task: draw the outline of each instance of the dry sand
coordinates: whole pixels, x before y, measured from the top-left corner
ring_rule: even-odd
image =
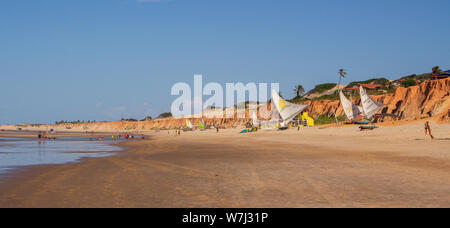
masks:
[[[214,131],[182,133],[181,137],[175,137],[173,132],[161,131],[149,140],[124,143],[126,150],[113,157],[89,159],[73,164],[30,167],[5,177],[0,185],[0,207],[191,207],[450,207],[450,125],[432,125],[436,140],[432,140],[424,135],[423,123],[419,121],[408,125],[398,126],[384,126],[374,131],[360,132],[356,126],[333,128],[313,128],[281,132],[275,131],[261,131],[249,134],[238,134],[239,129],[223,130],[218,134]]]

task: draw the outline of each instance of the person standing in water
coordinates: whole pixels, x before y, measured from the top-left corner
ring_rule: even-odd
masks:
[[[432,135],[431,128],[429,121],[426,121],[425,126],[425,134],[427,135],[429,134],[432,140],[433,138],[434,140],[434,136]]]

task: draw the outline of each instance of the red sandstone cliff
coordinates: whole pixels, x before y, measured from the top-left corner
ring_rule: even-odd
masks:
[[[382,112],[384,114],[392,114],[402,120],[412,120],[431,117],[438,117],[441,121],[445,121],[449,119],[450,111],[450,79],[443,79],[441,80],[426,81],[418,85],[407,88],[400,87],[392,94],[372,96],[374,99],[386,105]],[[343,115],[343,110],[339,101],[310,101],[305,103],[310,105],[307,111],[313,116],[326,115],[333,116],[337,108],[337,116]],[[360,104],[360,100],[355,100],[355,104]]]

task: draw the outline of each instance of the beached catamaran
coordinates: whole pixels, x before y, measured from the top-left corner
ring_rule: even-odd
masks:
[[[307,105],[300,105],[291,103],[281,98],[277,92],[274,89],[272,92],[272,102],[271,100],[272,107],[270,115],[271,119],[267,121],[262,121],[258,119],[257,114],[253,111],[252,120],[253,127],[260,127],[266,129],[273,129],[279,127],[281,124],[281,128],[287,129],[287,125],[293,121],[302,112],[309,106]],[[245,133],[249,132],[247,129],[240,133]]]
[[[205,130],[206,129],[205,124],[203,120],[203,119],[199,121],[199,129],[201,130]]]
[[[308,105],[301,105],[295,104],[288,102],[280,97],[278,93],[274,90],[272,90],[272,101],[281,118],[282,121],[281,126],[285,126],[288,124],[296,117],[308,107]]]
[[[369,96],[368,95],[365,89],[361,86],[360,87],[360,92],[361,100],[365,116],[369,121],[377,112],[379,112],[384,106],[385,105],[374,100]]]
[[[364,117],[365,119],[369,120],[379,111],[384,107],[384,104],[378,102],[374,100],[368,95],[366,90],[360,85],[360,92],[362,107],[354,104],[349,100],[345,96],[341,90],[340,93],[340,99],[345,113],[347,117],[352,123],[359,124],[368,124],[371,122],[365,121],[358,121],[357,119]]]
[[[354,120],[362,117],[363,109],[363,108],[354,104],[348,99],[347,99],[342,91],[340,91],[340,98],[343,109],[348,119],[348,120],[352,121]]]
[[[186,120],[186,124],[187,128],[192,130],[194,127],[192,123],[187,119]]]

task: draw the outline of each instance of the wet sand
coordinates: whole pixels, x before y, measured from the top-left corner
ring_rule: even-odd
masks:
[[[89,133],[83,132],[60,132],[50,133],[50,132],[46,134],[47,137],[58,138],[87,138],[102,137],[109,138],[113,135],[117,135],[120,134],[116,132],[93,132],[95,133],[87,132]],[[36,131],[0,131],[0,138],[33,138],[38,139],[38,132]],[[123,136],[123,135],[127,133],[120,133]]]
[[[441,140],[430,141],[424,134],[420,124],[408,126],[382,127],[378,131],[360,132],[355,127],[306,129],[299,132],[293,130],[284,132],[261,131],[253,134],[237,134],[238,130],[225,130],[218,134],[212,131],[184,133],[179,137],[175,137],[173,132],[160,132],[150,140],[132,142],[121,144],[127,149],[114,157],[87,159],[80,163],[31,167],[3,178],[0,184],[0,207],[155,207],[159,208],[186,207],[342,207],[450,207],[450,140],[446,140],[450,125],[436,126],[434,134]]]

